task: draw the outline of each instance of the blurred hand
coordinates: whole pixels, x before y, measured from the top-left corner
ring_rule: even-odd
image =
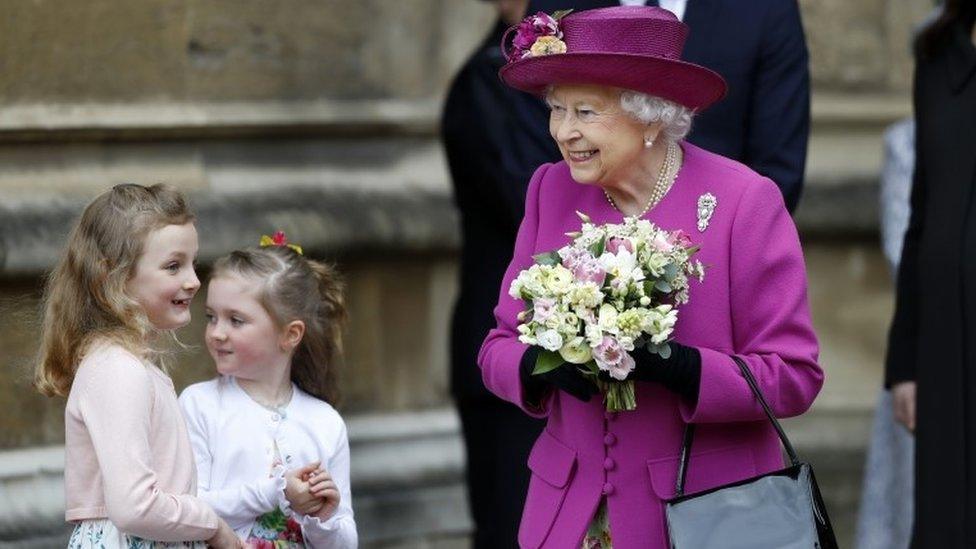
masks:
[[[215,549],[241,549],[245,547],[244,543],[229,526],[224,520],[218,518],[218,526],[217,531],[214,536],[207,541],[208,546]]]
[[[913,434],[916,426],[916,397],[917,383],[913,381],[905,381],[895,384],[891,389],[893,400],[893,410],[896,420],[903,425]]]
[[[310,484],[308,480],[312,474],[319,469],[320,462],[313,462],[300,468],[287,471],[284,476],[286,481],[285,492],[285,496],[289,503],[292,510],[301,514],[307,515],[316,512],[321,509],[322,503],[319,498],[310,492]]]
[[[309,477],[310,492],[321,501],[320,509],[308,514],[317,517],[321,520],[327,520],[334,514],[338,507],[340,502],[340,496],[339,491],[330,474],[323,469],[319,469]]]

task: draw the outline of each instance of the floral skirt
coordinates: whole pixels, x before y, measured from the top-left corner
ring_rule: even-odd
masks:
[[[612,541],[608,514],[606,500],[602,500],[595,515],[591,521],[582,543],[581,549],[612,549]]]
[[[246,541],[251,548],[258,549],[304,549],[304,545],[301,527],[293,518],[286,516],[280,509],[276,509],[259,517],[252,529]]]
[[[206,549],[208,545],[203,541],[173,542],[162,542],[144,539],[122,532],[108,519],[83,520],[76,525],[68,542],[68,549]]]

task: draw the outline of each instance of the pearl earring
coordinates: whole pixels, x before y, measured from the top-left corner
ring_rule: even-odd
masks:
[[[651,138],[645,137],[644,140],[644,147],[648,149],[649,149],[653,146],[654,142],[655,141]]]

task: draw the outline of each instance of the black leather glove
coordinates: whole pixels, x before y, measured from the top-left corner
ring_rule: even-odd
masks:
[[[579,370],[579,366],[571,363],[566,363],[548,372],[538,375],[532,375],[540,349],[533,346],[524,353],[520,363],[520,373],[522,384],[528,400],[535,403],[540,402],[547,389],[551,387],[561,390],[584,402],[588,402],[598,391],[596,384],[591,380],[585,378]]]
[[[647,382],[655,382],[660,383],[670,390],[684,397],[693,401],[697,400],[701,375],[701,354],[697,348],[684,345],[673,341],[668,343],[672,352],[666,360],[656,353],[651,353],[643,347],[638,348],[630,353],[635,361],[635,368],[626,379]],[[600,378],[606,380],[613,380],[607,372],[600,372]]]

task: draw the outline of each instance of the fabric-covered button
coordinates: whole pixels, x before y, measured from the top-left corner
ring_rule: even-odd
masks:
[[[272,415],[272,420],[273,422],[277,422],[281,419],[279,415],[279,414],[276,413]]]
[[[604,444],[607,446],[611,446],[615,444],[617,439],[615,435],[612,433],[606,433],[604,439]]]
[[[615,466],[615,462],[612,458],[608,457],[603,461],[603,466],[605,470],[609,471],[613,470]]]
[[[612,495],[614,491],[614,485],[608,482],[603,485],[602,490],[603,495]]]

